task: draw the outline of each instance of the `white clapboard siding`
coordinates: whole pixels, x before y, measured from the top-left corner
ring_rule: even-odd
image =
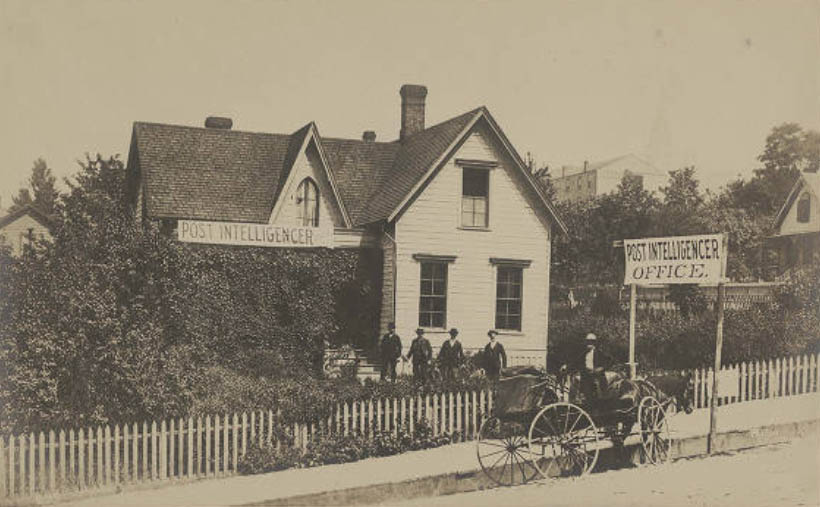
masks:
[[[499,339],[507,349],[544,349],[546,341],[549,276],[550,223],[510,159],[505,156],[501,148],[493,144],[491,135],[486,128],[478,128],[446,163],[398,219],[396,225],[396,323],[398,332],[408,345],[418,322],[420,279],[420,265],[413,254],[449,255],[457,257],[448,266],[447,307],[446,327],[457,327],[460,331],[459,337],[466,349],[486,345],[488,329],[495,328],[496,269],[489,259],[496,258],[531,261],[531,265],[523,270],[523,311],[521,332],[502,333]],[[460,227],[461,217],[462,167],[456,164],[456,159],[470,159],[497,162],[498,166],[490,170],[489,207],[489,230],[466,230]],[[435,349],[447,338],[446,331],[442,329],[429,331],[427,335]]]

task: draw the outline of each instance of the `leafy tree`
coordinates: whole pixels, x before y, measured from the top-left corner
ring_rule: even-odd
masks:
[[[764,165],[754,170],[754,177],[748,181],[739,178],[726,188],[734,206],[743,208],[756,215],[772,216],[778,211],[801,171],[816,172],[820,164],[820,132],[803,130],[798,124],[787,123],[774,127],[767,137],[763,152],[757,159]]]
[[[55,212],[56,204],[59,194],[55,186],[56,180],[47,164],[42,158],[38,158],[34,163],[32,169],[32,173],[28,181],[28,188],[23,188],[19,189],[18,194],[12,197],[13,203],[9,210],[10,213],[29,205],[33,205],[46,214],[50,215]]]

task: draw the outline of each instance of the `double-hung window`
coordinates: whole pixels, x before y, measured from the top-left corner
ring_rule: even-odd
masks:
[[[414,254],[414,259],[418,261],[420,265],[419,326],[426,328],[445,328],[447,321],[447,305],[448,271],[449,263],[454,262],[457,257],[446,255]]]
[[[523,302],[523,277],[524,269],[530,265],[530,261],[524,261],[508,259],[490,259],[496,268],[495,327],[500,330],[513,331],[522,331]]]
[[[446,324],[447,298],[447,282],[448,266],[446,262],[427,261],[421,263],[420,297],[419,314],[419,326],[430,328],[444,328]]]
[[[489,168],[463,167],[462,190],[461,221],[462,227],[473,228],[488,228],[488,216],[489,208],[488,204],[489,192]]]

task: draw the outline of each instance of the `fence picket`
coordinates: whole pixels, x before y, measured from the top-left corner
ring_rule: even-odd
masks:
[[[219,476],[221,472],[220,465],[220,459],[221,455],[220,451],[221,431],[221,419],[219,415],[215,415],[214,418],[214,423],[213,432],[214,436],[213,447],[214,473],[215,475]],[[253,419],[253,412],[252,417]]]
[[[211,421],[210,416],[206,415],[205,420],[205,447],[204,456],[205,476],[209,478],[212,474],[211,459]]]
[[[14,496],[15,492],[15,460],[16,446],[15,444],[16,438],[13,434],[9,436],[8,453],[9,457],[8,462],[9,490],[9,496]],[[22,492],[22,488],[19,488],[18,491]]]
[[[74,442],[74,430],[72,429],[68,431],[68,472],[72,479],[83,476],[82,470],[78,472],[76,467],[79,467],[79,457],[77,457],[77,463],[75,463],[74,458],[75,449]],[[80,484],[80,480],[77,480],[77,487],[81,488]],[[81,449],[84,447],[80,444],[79,448]]]
[[[4,437],[0,434],[0,499],[5,498],[6,496],[6,477],[5,479],[6,467]],[[11,455],[9,461],[13,461],[13,454],[11,454],[11,449],[10,450]],[[13,496],[13,494],[9,494],[9,496]]]
[[[447,396],[448,407],[447,416],[447,432],[451,435],[453,434],[454,426],[454,414],[455,410],[454,403],[454,395],[451,391]]]
[[[413,436],[415,433],[415,410],[416,398],[411,396],[408,400],[408,430],[410,435]]]
[[[342,404],[343,418],[342,426],[343,428],[343,433],[346,437],[349,433],[349,405],[346,401]]]
[[[111,443],[113,456],[112,463],[112,480],[115,484],[119,484],[119,475],[120,455],[119,451],[120,431],[119,424],[116,424],[114,427],[113,435]]]
[[[26,436],[22,434],[19,438],[19,450],[18,454],[19,476],[19,491],[21,495],[25,494],[26,482]]]
[[[439,433],[439,395],[435,392],[432,397],[433,404],[432,411],[432,419],[433,433],[436,437]]]
[[[196,457],[194,467],[194,476],[201,476],[203,473],[203,464],[202,441],[202,435],[203,421],[201,417],[198,417],[196,423]]]
[[[239,440],[238,436],[239,432],[239,419],[238,415],[234,412],[232,419],[232,456],[233,472],[237,474],[238,468],[239,450],[238,448]],[[270,433],[270,425],[271,427],[270,417],[272,417],[272,411],[269,415],[269,435]],[[270,445],[270,437],[268,437],[268,445]]]
[[[130,458],[129,452],[130,440],[130,436],[128,424],[127,423],[122,425],[122,466],[120,472],[120,477],[123,482],[128,482],[130,472],[129,468]]]
[[[462,402],[462,392],[457,392],[456,395],[456,415],[455,428],[459,436],[459,440],[461,440],[461,433],[462,413],[463,409]]]
[[[159,477],[161,481],[167,479],[167,461],[168,457],[167,436],[167,425],[165,420],[160,421],[159,460]]]
[[[403,431],[407,431],[407,427],[408,427],[406,419],[407,417],[407,398],[403,396],[400,400],[400,410],[399,425]]]
[[[811,392],[818,392],[820,389],[820,371],[817,370],[820,365],[820,354],[817,355],[811,355],[811,374],[814,376],[810,378]]]
[[[33,495],[36,487],[36,473],[35,469],[36,447],[36,439],[35,435],[32,431],[29,436],[28,445],[28,449],[29,453],[28,458],[28,473],[27,482],[29,495]]]
[[[226,474],[230,473],[230,469],[229,466],[230,462],[229,458],[230,454],[229,436],[230,426],[230,419],[228,415],[224,415],[223,424],[223,471]],[[262,438],[263,434],[260,427],[260,441]],[[261,413],[260,414],[260,423],[262,422]]]
[[[392,428],[394,436],[398,436],[397,418],[397,414],[398,402],[396,398],[392,398],[392,410],[391,414],[392,424]]]
[[[472,438],[475,439],[477,438],[478,429],[477,422],[477,399],[478,397],[476,391],[472,391],[470,394],[471,400],[471,426]]]
[[[175,433],[176,427],[174,419],[172,417],[168,422],[168,457],[167,474],[166,478],[172,479],[174,477],[175,457],[176,459],[175,450]]]
[[[86,475],[85,470],[85,458],[86,450],[84,438],[84,431],[81,427],[78,431],[77,452],[78,470],[77,472],[78,486],[80,490],[84,489],[86,485],[85,482]]]
[[[242,449],[242,456],[244,457],[247,452],[247,415],[244,411],[242,414],[241,443]]]

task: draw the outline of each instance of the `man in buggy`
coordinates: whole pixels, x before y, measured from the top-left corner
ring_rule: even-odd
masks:
[[[597,339],[596,335],[592,333],[587,333],[585,340],[585,347],[582,354],[579,355],[576,361],[576,368],[580,375],[580,382],[581,394],[589,400],[595,399],[599,399],[603,397],[608,383],[606,377],[604,367],[595,365],[607,362],[611,363],[611,359],[608,355],[597,349]]]

